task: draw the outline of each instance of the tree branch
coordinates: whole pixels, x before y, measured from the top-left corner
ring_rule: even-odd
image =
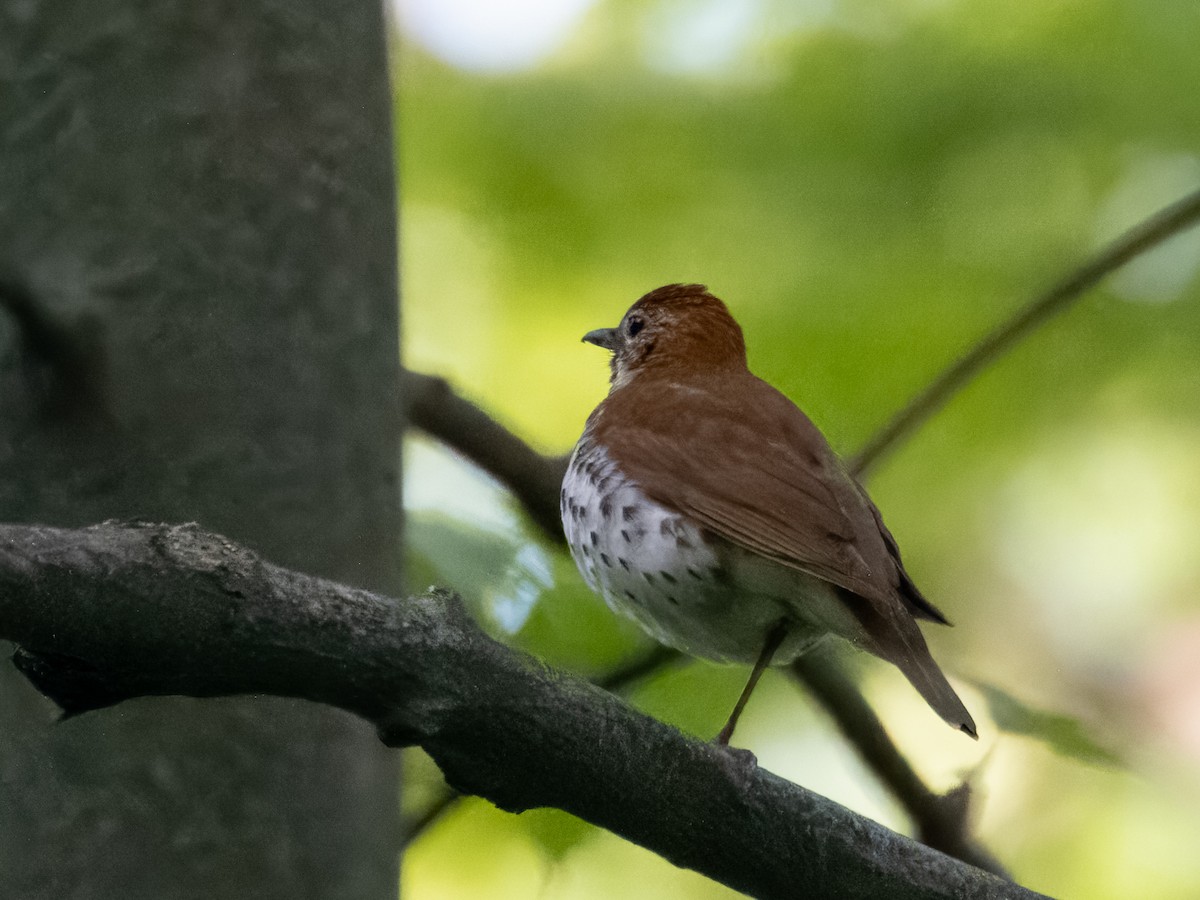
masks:
[[[999,861],[972,836],[970,821],[970,786],[964,783],[945,794],[938,794],[928,788],[892,741],[877,716],[843,668],[828,658],[829,646],[823,646],[799,657],[791,665],[792,673],[808,688],[864,762],[890,790],[913,819],[919,839],[926,844],[987,871],[1007,877],[1007,873]]]
[[[928,387],[914,398],[877,432],[850,462],[849,470],[860,479],[888,452],[946,405],[972,378],[1013,348],[1053,316],[1063,311],[1106,276],[1128,262],[1200,221],[1200,190],[1167,206],[1129,230],[982,338],[962,357],[943,371]]]
[[[508,487],[520,501],[534,522],[553,540],[563,542],[563,537],[559,510],[559,493],[567,465],[568,457],[551,457],[540,454],[478,407],[456,394],[447,381],[439,377],[407,371],[402,386],[402,398],[408,405],[408,421],[462,454]]]
[[[141,696],[271,694],[331,704],[369,719],[389,746],[419,744],[435,759],[452,785],[514,812],[545,805],[564,809],[705,875],[762,899],[802,896],[1023,898],[1037,895],[927,848],[757,767],[750,755],[691,740],[590,684],[553,671],[483,635],[453,595],[437,590],[403,602],[273,566],[244,548],[197,527],[107,523],[82,530],[0,525],[0,637],[19,643],[22,670],[70,715]]]
[[[686,660],[681,652],[659,644],[632,661],[593,681],[595,685],[611,692],[620,694],[624,688],[639,681],[648,675]],[[406,825],[400,848],[404,852],[412,842],[446,814],[461,799],[461,795],[448,789],[433,799],[421,813],[410,820]],[[982,866],[985,870],[1004,875],[1004,871]]]

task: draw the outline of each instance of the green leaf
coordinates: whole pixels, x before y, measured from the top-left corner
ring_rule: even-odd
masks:
[[[1031,707],[1004,690],[989,683],[972,682],[984,694],[992,718],[1000,729],[1006,732],[1031,737],[1042,741],[1057,753],[1096,765],[1125,766],[1124,760],[1093,737],[1086,726],[1076,718],[1064,714]]]
[[[494,636],[510,635],[521,625],[545,583],[539,583],[530,560],[521,554],[524,546],[517,535],[481,528],[451,516],[435,512],[418,511],[409,513],[407,541],[409,582],[417,591],[432,583],[453,589],[463,597],[476,619]]]

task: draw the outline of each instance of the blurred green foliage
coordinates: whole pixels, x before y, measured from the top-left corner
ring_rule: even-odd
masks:
[[[578,342],[583,331],[614,323],[639,294],[670,281],[703,281],[729,303],[745,330],[754,369],[800,403],[842,451],[851,451],[964,347],[1113,236],[1200,183],[1200,5],[1191,0],[963,0],[811,1],[598,1],[554,53],[534,67],[504,74],[460,71],[406,40],[396,63],[406,362],[439,373],[543,449],[565,452],[607,386],[604,353]],[[1194,231],[1140,260],[996,365],[882,466],[870,486],[923,589],[959,626],[927,632],[940,662],[988,688],[965,696],[984,726],[979,747],[968,747],[919,706],[896,674],[868,663],[870,696],[903,747],[932,782],[945,786],[969,771],[977,788],[980,836],[1026,885],[1061,897],[1200,897],[1200,734],[1200,629],[1200,243]],[[564,558],[535,535],[497,490],[460,467],[429,463],[426,455],[409,466],[411,567],[417,588],[432,580],[460,588],[490,629],[556,664],[593,674],[639,653],[646,641],[592,598]],[[453,829],[501,829],[534,863],[506,876],[505,850],[472,853],[472,866],[496,866],[488,896],[607,897],[575,875],[622,851],[590,829],[469,807],[440,822],[414,849],[405,887],[410,898],[451,897]],[[853,787],[870,774],[825,778],[831,755],[850,756],[796,693],[767,688],[773,700],[751,703],[742,738],[768,765],[900,829],[906,824],[887,803]],[[638,691],[654,713],[704,735],[722,721],[743,673],[695,663]],[[627,896],[729,896],[628,850],[641,879]],[[491,520],[438,505],[471,482],[473,503],[505,511]],[[727,25],[715,37],[700,26],[719,13]],[[1093,765],[1112,751],[1129,769]],[[1058,741],[1058,756],[1021,733]]]
[[[987,703],[988,713],[998,729],[1011,734],[1032,736],[1044,741],[1055,750],[1083,761],[1111,765],[1123,764],[1119,756],[1096,743],[1075,718],[1027,706],[1008,693],[991,685],[977,684]]]

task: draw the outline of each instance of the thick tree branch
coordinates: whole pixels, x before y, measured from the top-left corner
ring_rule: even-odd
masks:
[[[542,806],[559,807],[755,897],[1031,897],[1036,895],[910,840],[756,767],[751,756],[691,740],[590,684],[553,671],[483,635],[454,596],[438,590],[403,602],[280,568],[221,537],[195,527],[108,523],[82,530],[0,525],[0,636],[19,644],[22,669],[70,715],[140,696],[270,694],[328,703],[369,719],[389,746],[419,744],[435,759],[452,785],[514,812]]]
[[[650,674],[663,670],[666,666],[687,660],[682,653],[664,645],[655,645],[652,649],[626,664],[593,681],[597,686],[614,693],[620,694],[624,688],[641,680]],[[414,817],[407,825],[401,846],[403,851],[427,829],[442,818],[462,797],[448,788],[433,799],[419,815]],[[1004,875],[1003,870],[980,866],[984,870]]]
[[[1169,205],[1129,230],[983,337],[962,357],[943,371],[927,388],[914,398],[874,435],[850,463],[851,472],[861,478],[888,452],[946,405],[950,399],[984,369],[996,361],[1053,316],[1063,311],[1109,274],[1138,256],[1200,222],[1200,190]]]

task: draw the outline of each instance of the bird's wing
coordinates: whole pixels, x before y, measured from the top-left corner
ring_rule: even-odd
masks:
[[[866,493],[843,468],[819,431],[793,403],[773,388],[748,373],[714,391],[703,385],[644,380],[611,393],[592,422],[595,438],[603,443],[621,470],[655,501],[681,512],[732,543],[842,587],[844,600],[864,628],[869,650],[897,665],[937,712],[951,724],[974,736],[974,722],[932,657],[913,616],[945,622],[939,611],[921,596],[903,569],[896,545]]]
[[[612,393],[596,423],[597,433],[624,473],[656,501],[681,512],[735,544],[821,578],[873,601],[894,599],[904,577],[881,532],[873,505],[847,473],[816,427],[789,399],[749,373],[735,386],[724,383],[719,391],[672,383],[642,383]]]

